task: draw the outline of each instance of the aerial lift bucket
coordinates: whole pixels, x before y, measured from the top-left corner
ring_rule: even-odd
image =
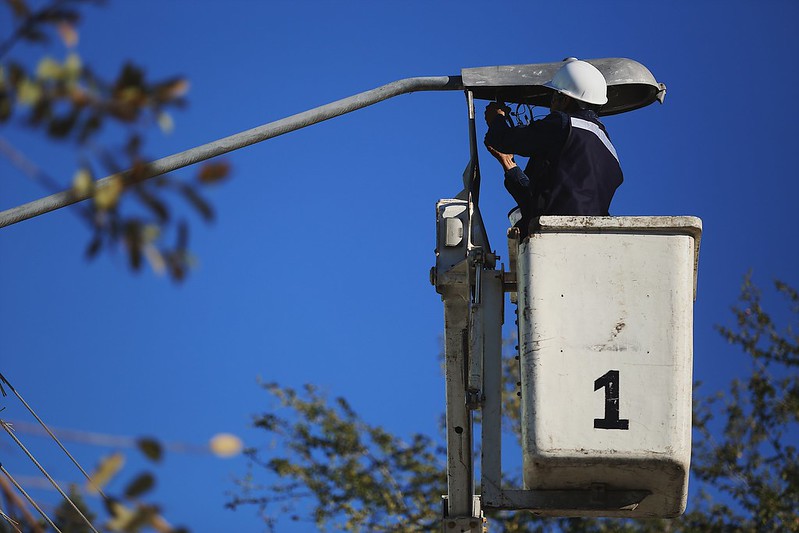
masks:
[[[684,511],[690,453],[692,305],[701,222],[693,217],[541,217],[539,230],[520,242],[514,228],[509,234],[510,272],[498,271],[479,217],[479,171],[473,99],[549,107],[552,90],[544,86],[563,63],[552,63],[463,69],[462,77],[469,107],[471,160],[464,177],[464,190],[453,199],[437,203],[437,260],[431,278],[445,304],[447,399],[448,495],[444,514],[443,531],[477,531],[481,509],[524,509],[547,516],[674,516]],[[501,470],[501,322],[503,290],[518,304],[523,436],[524,489],[503,488]],[[666,88],[640,63],[622,58],[587,60],[602,72],[608,84],[608,100],[599,115],[620,114],[664,99]],[[471,410],[482,410],[482,454],[479,507],[472,501]]]
[[[634,489],[649,493],[635,508],[590,510],[554,509],[541,513],[555,515],[646,517],[674,517],[685,511],[691,450],[692,351],[693,313],[701,223],[696,217],[546,217],[539,218],[538,228],[520,243],[511,238],[510,246],[517,246],[518,322],[521,383],[523,474],[525,488],[536,490]]]

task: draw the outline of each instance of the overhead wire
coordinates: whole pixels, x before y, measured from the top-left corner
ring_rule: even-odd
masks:
[[[0,518],[1,518],[14,528],[15,532],[22,533],[20,529],[18,527],[19,523],[6,514],[1,508],[0,511]]]
[[[9,388],[31,414],[42,426],[49,435],[104,499],[109,500],[106,496],[82,467],[22,396],[11,384],[4,375],[0,372],[0,392],[4,396],[8,395],[2,387],[3,383]],[[14,433],[11,425],[0,418],[0,425],[9,435],[61,495],[68,504],[73,508],[82,519],[95,533],[99,533],[90,521],[37,460],[17,437]],[[43,513],[27,494],[22,490],[20,485],[3,468],[3,471],[14,484],[40,513]]]
[[[0,418],[0,425],[11,437],[40,471],[41,471],[53,486],[78,514],[84,521],[95,533],[99,533],[88,519],[71,499],[35,458],[15,435],[9,424]]]
[[[40,514],[57,533],[61,533],[60,529],[56,526],[53,522],[41,508],[32,498],[0,463],[0,469],[17,489]]]
[[[13,487],[4,477],[0,476],[0,492],[4,498],[3,497],[4,503],[8,506],[9,510],[16,508],[21,514],[23,519],[27,521],[27,525],[30,526],[33,533],[41,533],[41,529],[35,517],[31,514],[23,500],[14,492]]]
[[[87,472],[82,467],[40,417],[36,413],[20,394],[10,383],[2,373],[0,373],[0,389],[1,391],[3,382],[15,395],[31,414],[39,423],[47,433],[80,471],[92,486],[104,500],[108,501],[108,498]],[[3,390],[3,396],[7,395]]]
[[[50,175],[32,161],[24,154],[6,139],[0,135],[0,155],[2,155],[26,177],[52,193],[57,193],[64,187]],[[87,222],[92,225],[92,215],[89,209],[82,207],[74,212]]]

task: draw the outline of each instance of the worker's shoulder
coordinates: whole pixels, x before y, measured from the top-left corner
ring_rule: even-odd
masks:
[[[552,111],[540,120],[537,120],[532,123],[541,127],[565,129],[568,129],[570,124],[570,116],[562,111]]]
[[[572,117],[573,118],[579,119],[591,122],[601,126],[604,126],[600,120],[599,116],[595,111],[588,109],[581,109],[570,112],[567,116],[570,121]]]

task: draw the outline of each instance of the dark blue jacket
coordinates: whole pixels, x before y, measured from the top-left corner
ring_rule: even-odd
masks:
[[[557,111],[524,127],[510,127],[503,117],[498,117],[491,123],[485,138],[486,143],[501,152],[516,154],[531,158],[524,173],[517,167],[506,172],[505,180],[506,186],[527,216],[552,215],[578,215],[607,216],[613,195],[624,179],[616,153],[603,126],[594,112],[589,110],[580,110],[569,114]]]

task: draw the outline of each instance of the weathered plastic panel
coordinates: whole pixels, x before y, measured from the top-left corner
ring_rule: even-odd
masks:
[[[701,220],[691,217],[541,217],[541,228],[520,244],[518,260],[519,324],[522,379],[524,479],[527,489],[589,489],[600,483],[608,488],[649,490],[651,494],[634,510],[588,513],[605,516],[675,516],[685,511],[691,444],[692,343],[694,290]]]

